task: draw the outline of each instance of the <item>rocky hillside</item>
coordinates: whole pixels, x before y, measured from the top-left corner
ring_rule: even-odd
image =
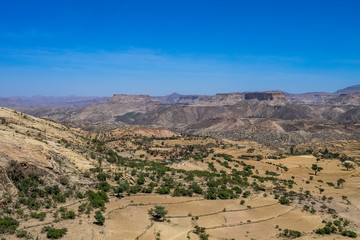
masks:
[[[144,127],[131,127],[116,129],[112,131],[99,134],[90,133],[82,130],[69,128],[60,124],[38,118],[12,110],[5,108],[0,108],[0,192],[6,192],[15,194],[17,191],[11,180],[15,176],[20,175],[25,177],[32,174],[36,174],[46,178],[49,183],[69,183],[79,185],[90,185],[93,183],[87,179],[83,178],[81,173],[85,172],[96,165],[96,161],[89,157],[96,147],[93,143],[94,138],[105,140],[121,138],[125,136],[139,136],[163,138],[178,136],[180,133],[164,129],[156,129]]]
[[[82,184],[89,184],[89,182],[79,177],[78,172],[91,168],[91,162],[85,158],[79,149],[84,150],[87,142],[86,138],[87,134],[79,130],[73,130],[59,124],[37,118],[5,108],[0,108],[0,172],[1,176],[0,191],[6,191],[11,193],[15,193],[16,189],[10,180],[13,176],[18,175],[27,176],[31,174],[37,174],[45,177],[51,183],[68,182]]]

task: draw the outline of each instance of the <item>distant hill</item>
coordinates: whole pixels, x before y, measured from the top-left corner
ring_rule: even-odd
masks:
[[[0,98],[0,106],[3,107],[62,107],[77,108],[81,108],[91,104],[98,103],[102,103],[107,101],[109,99],[106,97],[88,97],[76,96],[60,97],[52,96],[48,97],[42,96],[35,96],[33,97],[20,97],[4,98]]]
[[[335,94],[339,94],[354,93],[360,93],[360,85],[354,85],[349,87],[336,91]]]

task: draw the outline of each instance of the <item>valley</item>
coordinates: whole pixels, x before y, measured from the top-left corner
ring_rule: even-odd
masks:
[[[339,140],[360,140],[360,91],[358,85],[339,90],[335,93],[317,93],[291,94],[273,91],[217,94],[212,96],[198,95],[181,95],[175,93],[167,96],[157,97],[152,97],[148,95],[138,95],[116,94],[112,97],[107,99],[101,98],[91,100],[103,102],[84,105],[80,107],[69,107],[81,100],[75,99],[73,104],[70,99],[68,104],[62,107],[58,104],[43,106],[16,104],[10,104],[0,99],[0,106],[9,107],[34,116],[52,120],[70,127],[83,129],[88,131],[97,132],[105,131],[128,126],[143,126],[166,129],[198,135],[235,140],[250,139],[271,146],[287,147],[308,142],[323,142]]]

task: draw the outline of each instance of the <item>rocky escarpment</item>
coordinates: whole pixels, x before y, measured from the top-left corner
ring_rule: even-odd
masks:
[[[80,146],[84,146],[87,142],[83,134],[56,123],[40,119],[8,109],[0,108],[1,121],[0,122],[0,192],[6,191],[11,194],[18,193],[11,180],[20,176],[25,177],[34,174],[38,175],[45,179],[49,184],[54,183],[88,184],[88,180],[81,178],[80,171],[92,168],[92,163],[88,160],[77,150]]]
[[[278,100],[282,100],[286,101],[286,97],[284,93],[280,92],[251,92],[249,93],[245,93],[245,94],[244,98],[247,100],[255,99],[260,101],[269,100],[267,101]]]

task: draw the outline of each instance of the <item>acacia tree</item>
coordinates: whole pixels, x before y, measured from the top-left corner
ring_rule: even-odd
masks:
[[[337,180],[337,187],[339,188],[341,185],[343,188],[343,185],[345,181],[345,180],[341,178]]]
[[[321,172],[319,171],[323,170],[323,168],[318,166],[317,164],[313,164],[312,166],[312,170],[313,170],[315,175],[317,175],[317,172]]]
[[[355,168],[353,164],[349,162],[344,162],[343,166],[345,167],[347,171],[350,169],[354,169]]]
[[[165,217],[166,216],[168,212],[164,207],[160,206],[155,206],[155,209],[152,209],[152,208],[147,212],[152,216],[153,220],[158,221],[164,221]]]

